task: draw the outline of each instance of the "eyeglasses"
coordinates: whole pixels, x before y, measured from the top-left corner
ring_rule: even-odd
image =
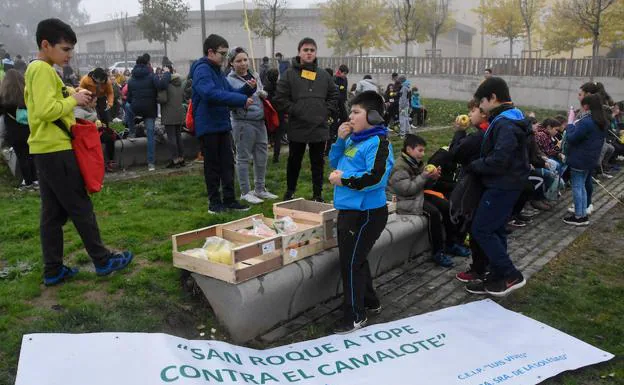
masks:
[[[219,54],[224,57],[228,54],[228,51],[215,51],[216,54]]]
[[[303,48],[302,51],[305,52],[314,53],[316,50],[312,48]]]

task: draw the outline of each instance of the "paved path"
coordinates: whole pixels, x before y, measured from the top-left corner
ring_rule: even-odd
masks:
[[[383,306],[382,314],[370,320],[376,323],[387,322],[481,299],[485,297],[467,293],[464,289],[465,285],[453,278],[456,273],[466,269],[468,261],[455,257],[456,267],[451,269],[440,268],[431,261],[429,255],[421,255],[399,267],[375,279],[374,284]],[[568,188],[564,193],[563,197],[551,212],[542,212],[533,219],[533,224],[523,228],[515,229],[509,237],[509,251],[516,265],[528,279],[582,234],[586,229],[563,224],[562,219],[571,203],[571,192]],[[279,344],[308,339],[312,331],[318,336],[319,332],[330,333],[331,326],[341,314],[339,310],[341,298],[336,298],[313,308],[294,319],[274,329],[258,339],[261,344]],[[595,211],[589,220],[596,221],[618,203],[600,187],[595,184],[593,202]],[[620,200],[624,190],[624,169],[612,179],[599,181]]]

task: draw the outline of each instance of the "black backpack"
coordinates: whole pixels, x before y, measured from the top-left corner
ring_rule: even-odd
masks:
[[[484,189],[479,177],[471,173],[469,173],[459,180],[451,194],[449,201],[450,209],[449,208],[451,222],[458,225],[460,222],[469,223],[472,219],[477,209]]]

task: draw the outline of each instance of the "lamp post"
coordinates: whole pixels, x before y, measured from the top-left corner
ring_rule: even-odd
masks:
[[[200,0],[201,23],[202,43],[202,45],[206,38],[205,13],[205,0]]]

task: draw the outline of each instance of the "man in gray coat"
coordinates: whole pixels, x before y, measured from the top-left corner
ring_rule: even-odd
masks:
[[[317,45],[312,38],[303,38],[298,45],[298,56],[292,60],[292,65],[280,78],[277,84],[276,94],[273,100],[275,106],[278,111],[285,114],[288,126],[287,131],[289,142],[289,153],[287,171],[287,190],[283,200],[289,200],[293,198],[301,168],[301,164],[307,146],[309,150],[313,187],[313,199],[317,201],[323,201],[322,194],[325,143],[329,138],[328,117],[337,113],[338,91],[332,78],[328,73],[317,65],[316,54]]]

